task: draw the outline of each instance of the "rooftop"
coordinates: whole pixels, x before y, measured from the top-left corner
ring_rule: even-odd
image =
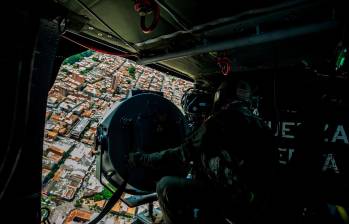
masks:
[[[85,222],[90,220],[92,216],[92,212],[86,211],[85,210],[73,209],[69,214],[64,223],[67,224],[73,224],[74,222],[77,218]]]

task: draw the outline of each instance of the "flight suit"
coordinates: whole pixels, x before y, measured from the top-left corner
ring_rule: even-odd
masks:
[[[143,154],[136,159],[135,163],[143,166],[164,169],[171,164],[180,164],[187,165],[192,163],[192,178],[168,176],[162,178],[157,184],[157,192],[160,205],[164,214],[165,223],[221,223],[227,222],[248,223],[259,222],[265,214],[272,184],[276,158],[273,141],[271,133],[263,121],[252,113],[247,104],[241,101],[234,101],[210,117],[190,136],[180,146],[151,154]]]

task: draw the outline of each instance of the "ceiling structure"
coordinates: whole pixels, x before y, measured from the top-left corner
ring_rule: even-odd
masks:
[[[266,1],[252,0],[237,1],[165,0],[58,0],[68,11],[63,37],[91,48],[105,49],[109,52],[114,53],[133,60],[140,64],[152,66],[190,79],[212,81],[216,80],[222,72],[216,61],[225,57],[231,67],[230,73],[250,71],[285,66],[291,66],[305,60],[314,64],[321,64],[325,57],[331,54],[338,41],[339,14],[336,1],[316,1],[304,0],[282,1],[270,0]],[[154,22],[154,30],[142,32],[140,15],[136,9],[144,6],[148,3],[153,3],[148,8],[151,14],[145,16],[145,26],[149,26]],[[158,21],[155,17],[159,8],[159,16]]]

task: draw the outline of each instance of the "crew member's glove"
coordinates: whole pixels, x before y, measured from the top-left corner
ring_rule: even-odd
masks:
[[[128,156],[128,162],[129,166],[133,167],[137,167],[142,165],[144,161],[145,154],[140,152],[136,152],[134,153],[129,153]]]

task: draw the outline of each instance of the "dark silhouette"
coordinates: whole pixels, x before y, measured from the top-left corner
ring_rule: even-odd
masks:
[[[150,154],[135,153],[129,154],[129,163],[134,166],[141,166],[164,169],[174,163],[192,167],[189,177],[164,176],[157,184],[157,192],[165,223],[221,223],[225,222],[248,223],[259,222],[268,216],[267,212],[275,160],[272,136],[264,122],[252,112],[250,101],[251,93],[248,83],[236,81],[224,81],[216,91],[213,113],[181,146]]]

